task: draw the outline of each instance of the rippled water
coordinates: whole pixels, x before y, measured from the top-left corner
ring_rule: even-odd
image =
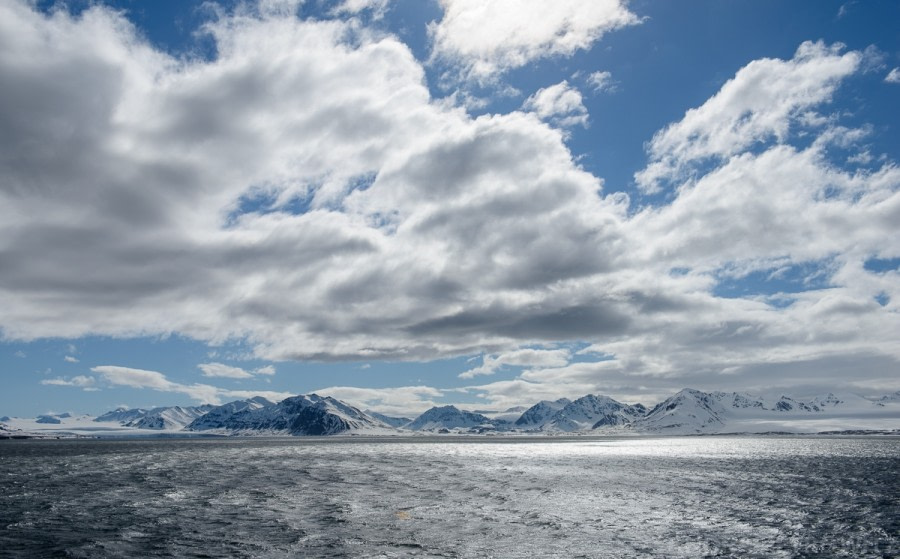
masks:
[[[900,438],[861,438],[688,437],[660,438],[549,440],[444,439],[328,440],[268,439],[73,441],[4,441],[0,445],[0,556],[139,557],[157,556],[231,557],[786,557],[805,556],[888,557],[900,555]]]

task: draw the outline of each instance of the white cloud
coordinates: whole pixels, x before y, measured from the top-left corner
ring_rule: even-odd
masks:
[[[459,67],[464,77],[490,81],[496,74],[522,66],[534,60],[556,55],[569,56],[582,49],[587,49],[607,32],[639,23],[639,19],[618,0],[597,0],[586,2],[579,0],[556,0],[552,2],[541,0],[440,0],[445,13],[440,21],[428,26],[434,45],[433,57]]]
[[[79,361],[78,359],[70,355],[68,355],[64,357],[64,359],[65,361],[71,363],[78,363]]]
[[[581,93],[575,88],[569,85],[567,80],[555,85],[540,89],[526,100],[523,105],[524,110],[533,112],[540,118],[562,127],[570,127],[576,125],[586,126],[588,121],[588,114]]]
[[[45,385],[68,386],[86,388],[93,387],[95,383],[95,378],[86,376],[80,375],[68,379],[64,378],[46,379],[42,380],[40,384]]]
[[[344,0],[331,11],[336,15],[347,14],[358,14],[369,10],[375,18],[382,18],[387,9],[391,0]]]
[[[206,363],[198,365],[202,372],[203,376],[210,377],[214,377],[238,379],[253,378],[252,374],[238,367],[229,366],[221,363]]]
[[[567,365],[571,352],[567,349],[540,349],[524,348],[495,355],[483,355],[482,365],[464,372],[458,376],[462,378],[472,378],[479,375],[491,375],[504,366],[541,367],[541,368],[560,367]]]
[[[885,78],[884,81],[888,83],[900,83],[900,68],[893,68],[888,74]]]
[[[879,380],[900,361],[900,347],[886,333],[899,331],[900,282],[895,272],[873,273],[863,265],[869,258],[900,258],[895,224],[900,222],[900,171],[890,161],[844,171],[827,156],[830,146],[855,151],[866,130],[848,130],[823,109],[843,80],[860,71],[860,53],[805,42],[792,60],[759,59],[742,68],[712,98],[657,134],[649,145],[650,165],[636,177],[647,190],[670,185],[669,198],[657,207],[637,208],[622,194],[603,194],[603,182],[579,166],[566,146],[564,132],[523,111],[472,118],[462,110],[430,98],[422,66],[399,40],[341,21],[303,21],[279,15],[226,14],[208,27],[218,52],[216,60],[176,60],[146,45],[120,16],[98,5],[78,16],[38,14],[24,2],[1,2],[0,7],[0,77],[5,85],[0,110],[0,251],[5,265],[0,287],[4,340],[177,334],[217,344],[238,337],[252,346],[254,359],[415,360],[477,354],[493,359],[529,347],[583,339],[606,358],[597,365],[533,366],[522,378],[471,390],[506,403],[516,395],[578,395],[577,389],[648,395],[692,379],[710,384],[735,370],[744,384],[809,379]],[[586,36],[620,25],[587,18],[556,39],[525,33],[524,48],[500,40],[462,59],[504,67],[589,46]],[[728,278],[807,265],[825,269],[827,288],[787,295],[791,305],[773,305],[776,296],[718,297],[715,290]],[[182,393],[205,402],[236,394],[213,386],[176,384],[157,372],[102,366],[93,370],[109,383]],[[595,3],[546,3],[548,28]],[[413,409],[437,397],[426,393],[400,394],[388,405]],[[445,33],[466,5],[448,2]],[[848,374],[851,360],[869,367]],[[807,137],[792,144],[799,127]]]
[[[403,387],[382,388],[328,387],[313,391],[320,395],[333,397],[345,401],[362,409],[370,409],[387,415],[413,417],[436,405],[443,405],[435,402],[434,398],[441,398],[445,392],[435,388],[426,386],[405,386]]]
[[[615,91],[616,87],[615,82],[613,81],[611,72],[607,71],[597,71],[590,74],[587,79],[588,84],[597,92],[610,92]]]
[[[252,378],[256,375],[272,376],[276,373],[275,367],[271,365],[260,367],[249,372],[241,368],[214,362],[197,365],[202,372],[203,376],[210,377],[241,379],[245,379]]]
[[[762,59],[754,61],[743,68],[701,107],[689,110],[681,121],[670,125],[654,135],[649,147],[651,165],[634,176],[638,185],[648,193],[658,190],[662,181],[684,179],[694,163],[703,164],[710,159],[725,158],[735,155],[760,142],[785,140],[795,120],[813,107],[829,101],[842,79],[858,70],[863,55],[855,51],[842,54],[843,45],[826,46],[823,42],[805,42],[798,49],[792,60]]]
[[[139,389],[147,388],[163,392],[183,394],[201,403],[206,403],[218,405],[227,400],[245,399],[257,396],[263,396],[276,402],[292,395],[288,393],[260,390],[229,390],[205,384],[195,384],[187,385],[171,381],[161,372],[117,366],[97,366],[90,370],[98,374],[111,385],[126,386]]]
[[[272,365],[267,365],[253,370],[253,374],[258,375],[272,376],[276,374],[276,368]]]

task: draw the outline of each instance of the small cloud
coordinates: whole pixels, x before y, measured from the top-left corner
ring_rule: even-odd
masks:
[[[373,19],[381,19],[387,11],[389,0],[345,0],[331,11],[335,15],[342,15],[344,14],[355,15],[370,9]]]
[[[227,365],[220,363],[213,362],[213,363],[198,364],[198,368],[202,371],[203,376],[210,377],[228,378],[239,379],[252,378],[253,375],[241,368]]]
[[[588,115],[587,110],[583,103],[582,95],[578,90],[570,86],[566,80],[557,84],[539,90],[527,99],[523,105],[523,109],[534,113],[541,119],[562,127],[568,127],[578,124],[587,127]]]
[[[71,343],[67,345],[67,353],[72,354],[76,353],[78,352],[77,348],[73,343],[72,345]]]
[[[45,379],[40,382],[43,385],[68,386],[84,388],[86,390],[90,389],[95,390],[97,388],[92,388],[95,383],[95,378],[81,375],[80,375],[69,379],[63,378]]]
[[[859,164],[864,165],[872,162],[874,158],[868,150],[849,157],[847,158],[848,163]]]
[[[70,355],[68,355],[64,357],[64,359],[65,361],[71,363],[78,363],[79,361],[78,359]]]
[[[26,358],[27,356],[24,351],[19,350],[14,353],[15,357],[22,358]]]
[[[895,67],[895,68],[891,70],[885,78],[884,81],[888,83],[900,83],[900,68]]]
[[[265,375],[269,376],[274,375],[276,371],[275,367],[271,365],[268,365],[263,367],[258,368],[253,371],[253,374],[258,375]]]
[[[587,83],[592,86],[593,90],[598,93],[603,92],[614,92],[616,89],[616,85],[612,78],[612,74],[607,71],[598,71],[590,74],[587,79]]]
[[[359,367],[359,368],[363,370],[371,368],[371,364],[367,363],[364,364]]]

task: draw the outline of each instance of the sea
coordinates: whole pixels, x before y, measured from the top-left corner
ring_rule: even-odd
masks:
[[[881,436],[699,436],[695,437],[394,437],[53,440],[0,441],[0,557],[261,557],[621,558],[776,557],[900,557],[900,437]]]

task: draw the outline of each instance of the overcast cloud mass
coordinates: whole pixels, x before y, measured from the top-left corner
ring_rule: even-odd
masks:
[[[895,63],[872,62],[873,53],[810,36],[785,58],[759,57],[733,69],[716,92],[646,138],[646,164],[634,170],[634,190],[608,189],[601,172],[588,171],[567,142],[573,130],[597,127],[584,101],[614,83],[616,96],[629,86],[599,67],[522,92],[517,110],[477,113],[453,95],[476,86],[506,90],[505,74],[540,61],[558,63],[602,45],[605,37],[645,26],[644,16],[621,2],[440,1],[443,17],[428,25],[429,57],[419,59],[399,35],[375,24],[390,7],[389,1],[335,3],[330,17],[302,18],[303,3],[266,1],[222,10],[200,30],[215,46],[213,56],[171,54],[151,44],[125,13],[99,4],[75,15],[64,8],[42,12],[23,0],[0,2],[0,330],[7,345],[49,338],[183,336],[212,346],[243,339],[264,368],[211,359],[195,362],[190,384],[117,362],[77,364],[79,374],[45,379],[47,390],[96,390],[115,385],[175,393],[208,402],[267,392],[262,384],[243,391],[212,386],[219,379],[267,382],[285,362],[421,361],[422,385],[365,389],[319,383],[326,393],[396,413],[424,408],[451,393],[427,375],[428,361],[459,356],[475,358],[457,373],[472,386],[452,389],[500,407],[592,392],[647,402],[682,386],[763,390],[773,386],[842,387],[867,393],[900,390],[900,275],[900,175],[895,154],[872,151],[873,137],[898,134],[877,122],[855,123],[833,102],[849,81],[866,79],[897,92]],[[736,282],[777,280],[794,277],[802,289],[728,291]],[[449,94],[437,97],[426,76],[436,71]],[[492,379],[504,367],[522,368],[514,378]]]

